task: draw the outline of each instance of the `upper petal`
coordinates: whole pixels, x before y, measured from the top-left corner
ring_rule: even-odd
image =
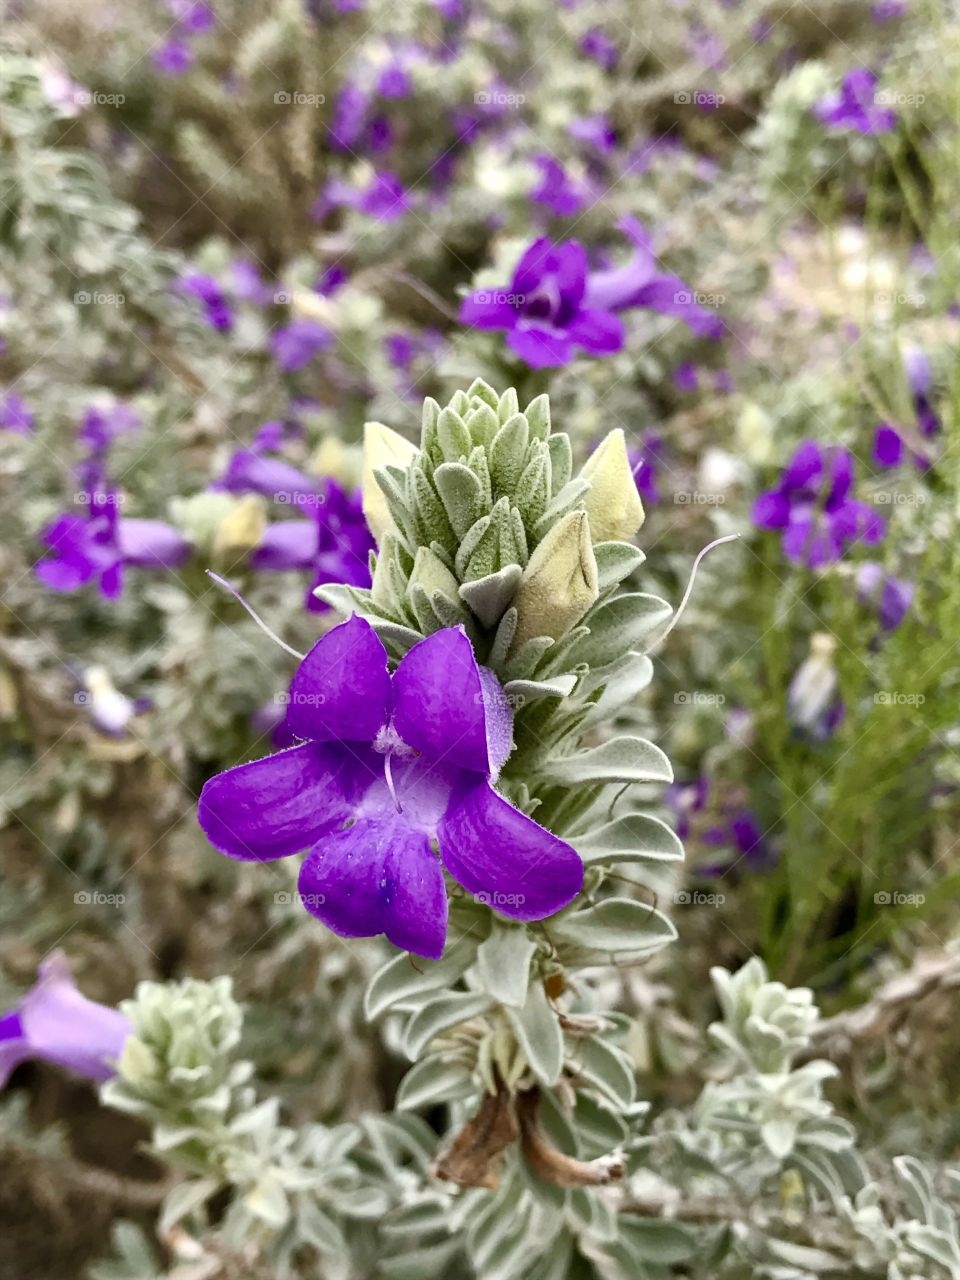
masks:
[[[459,315],[459,322],[481,329],[510,329],[515,325],[518,315],[517,309],[507,301],[510,291],[503,287],[495,290],[480,290],[464,298],[461,304]]]
[[[613,313],[600,310],[581,310],[568,328],[569,337],[586,351],[594,355],[605,355],[617,353],[623,346],[625,333],[622,321]]]
[[[191,548],[186,539],[172,526],[162,521],[153,519],[126,518],[119,520],[117,528],[117,543],[121,558],[132,565],[178,568],[190,557]]]
[[[542,919],[564,908],[579,893],[583,882],[583,863],[574,849],[499,796],[486,781],[465,784],[453,795],[449,809],[438,827],[440,854],[448,871],[465,889],[503,915],[522,920]]]
[[[342,937],[369,937],[382,933],[397,946],[433,960],[441,956],[446,934],[448,906],[442,870],[425,834],[395,813],[375,818],[362,818],[349,828],[323,837],[305,860],[298,879],[301,901],[309,912]]]
[[[485,775],[498,770],[509,750],[509,738],[504,738],[509,708],[496,680],[483,680],[469,639],[461,626],[438,631],[413,647],[402,659],[393,680],[394,725],[402,740],[432,761],[440,761]]]
[[[362,753],[309,743],[230,769],[210,779],[204,786],[199,801],[198,820],[208,839],[220,851],[241,860],[269,860],[290,855],[311,846],[323,832],[333,829],[351,816],[351,803],[377,775],[375,767]]]
[[[268,570],[282,570],[308,568],[314,564],[318,548],[318,527],[314,520],[295,519],[276,522],[267,525],[259,545],[251,555],[250,562],[255,569]]]
[[[512,330],[507,336],[507,344],[516,355],[532,368],[556,367],[568,364],[574,356],[574,345],[568,334],[526,324]]]
[[[320,740],[338,740],[370,743],[390,717],[391,683],[387,668],[387,654],[382,642],[365,619],[353,615],[317,641],[302,661],[290,685],[287,721],[290,730],[299,737]]]

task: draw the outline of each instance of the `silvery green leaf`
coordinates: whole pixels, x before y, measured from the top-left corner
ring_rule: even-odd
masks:
[[[530,528],[543,514],[549,501],[551,480],[549,452],[541,445],[536,451],[532,452],[517,483],[513,496],[514,501],[525,525]]]
[[[426,635],[440,629],[443,625],[439,616],[432,606],[431,602],[424,588],[414,583],[409,590],[409,600],[420,631]]]
[[[455,557],[455,568],[458,577],[462,580],[465,574],[467,565],[490,526],[490,515],[484,515],[475,522],[463,537]]]
[[[671,782],[673,777],[672,768],[667,757],[658,747],[644,739],[622,736],[564,759],[547,761],[543,767],[544,779],[553,784],[572,786],[604,782]]]
[[[476,1090],[467,1071],[461,1064],[448,1062],[437,1056],[427,1056],[412,1066],[403,1078],[397,1092],[395,1105],[397,1110],[414,1110],[422,1106],[430,1106],[471,1096]]]
[[[375,468],[374,476],[387,502],[388,509],[396,527],[400,539],[412,552],[418,544],[414,516],[407,502],[405,492],[405,474],[394,467],[385,466]]]
[[[559,433],[548,437],[546,441],[551,460],[551,498],[556,496],[570,480],[572,473],[572,450],[569,437],[566,433]]]
[[[358,608],[357,612],[368,620],[373,629],[394,657],[401,657],[424,637],[409,627],[397,625],[366,613],[362,613]]]
[[[612,1104],[622,1110],[631,1107],[636,1098],[634,1072],[629,1059],[613,1045],[599,1036],[590,1036],[578,1039],[571,1053],[571,1065],[578,1075],[591,1084]]]
[[[661,1266],[668,1266],[686,1261],[696,1256],[698,1249],[697,1237],[691,1229],[679,1223],[656,1219],[647,1219],[623,1213],[620,1218],[620,1236],[628,1245],[633,1256],[640,1261]]]
[[[461,576],[464,581],[475,580],[489,575],[501,567],[501,541],[504,527],[509,521],[508,499],[501,499],[492,510],[487,527],[466,563]]]
[[[447,1267],[460,1251],[461,1241],[456,1237],[437,1244],[418,1249],[405,1254],[392,1257],[382,1257],[378,1259],[377,1268],[379,1274],[386,1280],[428,1280],[448,1274]]]
[[[768,1121],[761,1126],[761,1136],[764,1143],[771,1154],[779,1160],[783,1160],[792,1152],[797,1136],[797,1121],[786,1116]]]
[[[774,1258],[799,1268],[806,1273],[833,1272],[845,1270],[846,1259],[837,1254],[830,1253],[822,1249],[768,1237],[766,1241],[766,1248]]]
[[[171,1124],[160,1122],[155,1126],[152,1137],[152,1146],[159,1152],[172,1150],[197,1138],[203,1132],[197,1125],[183,1124]],[[134,1111],[134,1108],[125,1105],[114,1096],[110,1084],[104,1087],[103,1096],[104,1101],[124,1111]],[[142,1102],[136,1110],[141,1114],[146,1114],[150,1111],[148,1104]]]
[[[482,624],[486,627],[495,627],[512,601],[523,572],[519,564],[508,564],[501,569],[484,577],[460,584],[459,594]]]
[[[454,533],[443,505],[433,484],[426,474],[421,463],[415,460],[407,473],[415,523],[419,544],[428,546],[434,539],[446,548],[455,549],[459,540]]]
[[[412,1204],[399,1206],[388,1214],[381,1224],[381,1231],[388,1237],[416,1236],[422,1238],[438,1232],[445,1234],[449,1232],[450,1210],[450,1200],[446,1197],[440,1196],[435,1199],[425,1200]]]
[[[501,494],[508,494],[513,492],[524,466],[525,457],[529,441],[529,429],[526,417],[520,413],[515,413],[501,427],[489,448],[489,460],[490,472],[495,488]]]
[[[165,1233],[183,1219],[205,1204],[221,1186],[220,1180],[208,1177],[178,1183],[165,1198],[157,1229]]]
[[[471,433],[464,421],[458,414],[449,408],[443,408],[440,413],[437,423],[437,437],[445,463],[458,462],[461,458],[466,459],[477,442],[471,439]]]
[[[546,393],[542,393],[529,402],[525,412],[530,426],[531,436],[545,441],[551,434],[551,414],[549,397]]]
[[[314,1200],[302,1197],[297,1208],[296,1219],[299,1235],[320,1253],[341,1257],[347,1253],[348,1245],[342,1231],[336,1221],[323,1211]]]
[[[574,627],[561,637],[549,651],[545,653],[538,666],[537,674],[541,679],[572,668],[579,674],[586,674],[587,668],[585,664],[573,661],[571,655],[579,640],[588,634],[586,627],[578,625]]]
[[[510,607],[505,612],[499,623],[489,652],[487,665],[492,669],[499,670],[505,665],[508,653],[516,633],[518,618],[518,612],[515,607]]]
[[[591,669],[604,666],[639,646],[642,640],[668,620],[673,612],[669,604],[658,597],[643,593],[628,593],[608,600],[596,606],[583,620],[591,633],[580,641],[573,653],[573,661],[587,663]]]
[[[447,1028],[486,1012],[493,1003],[487,993],[467,992],[455,992],[438,996],[427,1003],[409,1018],[403,1033],[402,1041],[404,1051],[411,1060],[416,1060],[427,1045],[438,1035]]]
[[[541,983],[535,982],[530,985],[526,1001],[521,1009],[507,1007],[506,1011],[520,1046],[534,1074],[541,1083],[548,1086],[554,1085],[559,1077],[563,1061],[563,1040],[558,1016],[551,1006]]]
[[[475,625],[469,613],[459,602],[454,602],[436,590],[430,597],[430,603],[434,612],[440,621],[441,627],[451,627],[459,625],[463,625],[474,642],[476,640]]]
[[[602,865],[617,862],[671,861],[682,860],[684,851],[681,841],[665,822],[645,813],[626,813],[599,827],[568,837],[587,865],[594,864]]]
[[[424,399],[422,409],[421,432],[421,450],[425,453],[432,453],[434,447],[437,443],[436,426],[440,411],[440,407],[436,400],[429,396]]]
[[[604,1104],[585,1092],[578,1092],[574,1116],[575,1125],[583,1148],[582,1154],[588,1159],[606,1153],[624,1144],[629,1136],[629,1128],[624,1119]]]
[[[477,446],[487,447],[492,441],[500,426],[500,420],[494,408],[487,404],[482,404],[470,410],[464,420],[470,435],[472,443],[471,448]],[[471,450],[466,450],[468,457]]]
[[[559,698],[569,696],[577,684],[577,676],[569,673],[544,680],[510,680],[503,686],[505,694],[515,708],[522,707],[525,703],[542,698]]]
[[[477,399],[484,402],[496,411],[500,399],[495,389],[482,378],[478,377],[471,384],[465,394],[461,392],[458,404],[451,401],[452,406],[465,411],[470,401]]]
[[[482,513],[484,504],[481,481],[470,467],[456,462],[445,462],[434,471],[433,480],[452,527],[458,538],[463,538]]]
[[[591,965],[632,963],[659,950],[677,937],[676,930],[667,917],[653,907],[625,898],[611,898],[582,910],[563,913],[549,922],[547,928],[563,962],[572,966],[582,967]]]
[[[244,1205],[251,1214],[274,1228],[283,1227],[289,1219],[290,1211],[288,1197],[279,1179],[267,1172],[243,1198]]]
[[[595,543],[593,548],[598,570],[598,585],[601,593],[610,587],[617,585],[645,561],[645,554],[638,548],[629,543],[614,541]]]
[[[518,509],[514,505],[510,511],[510,528],[513,556],[521,566],[525,567],[529,559],[529,551],[527,537],[523,519]],[[502,550],[502,558],[507,559],[506,553]]]
[[[518,679],[531,677],[544,655],[555,643],[551,637],[543,636],[532,638],[526,641],[514,655],[507,660],[504,673],[507,679]]]
[[[508,388],[500,397],[497,406],[498,419],[501,423],[505,423],[519,412],[519,401],[517,393],[514,388]]]
[[[576,478],[568,482],[552,499],[543,515],[534,526],[532,532],[534,542],[538,542],[561,517],[581,504],[583,497],[591,487],[589,481]]]
[[[279,1098],[272,1097],[241,1113],[230,1122],[229,1131],[233,1134],[253,1137],[262,1144],[268,1136],[277,1126],[279,1114]]]
[[[483,989],[498,1003],[519,1008],[523,1006],[527,997],[530,962],[537,948],[524,927],[494,919],[489,937],[480,945],[477,952],[476,975]]]
[[[628,706],[640,692],[648,686],[653,675],[653,663],[646,655],[638,653],[627,653],[618,661],[597,675],[591,673],[584,677],[582,688],[585,694],[594,691],[598,686],[601,691],[596,701],[589,705],[584,723],[589,726],[600,723],[611,718]]]
[[[493,504],[493,488],[490,473],[487,452],[483,446],[478,446],[472,450],[467,460],[468,466],[478,479],[481,487],[480,491],[482,506],[486,508]]]
[[[465,936],[449,944],[442,958],[436,961],[418,959],[415,966],[407,954],[397,954],[374,974],[369,983],[364,998],[364,1010],[367,1020],[372,1021],[391,1008],[417,993],[433,991],[453,985],[474,962],[479,938]]]

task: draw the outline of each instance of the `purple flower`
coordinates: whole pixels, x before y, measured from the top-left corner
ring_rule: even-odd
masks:
[[[10,389],[0,399],[0,429],[6,429],[19,434],[27,434],[34,430],[35,422],[34,416],[21,396]]]
[[[699,384],[699,378],[696,366],[691,361],[683,362],[674,369],[672,379],[675,388],[680,391],[689,392],[697,391]]]
[[[840,91],[821,100],[813,109],[816,116],[824,123],[836,128],[853,130],[865,134],[877,134],[889,132],[896,128],[899,119],[892,109],[879,104],[876,89],[877,77],[866,68],[855,68],[845,76]]]
[[[754,504],[752,519],[759,528],[783,531],[782,547],[787,559],[814,569],[836,562],[851,543],[861,539],[867,545],[874,545],[881,541],[885,531],[885,521],[873,508],[851,496],[854,476],[854,459],[846,450],[838,446],[823,446],[808,440],[797,449],[776,487],[760,495]]]
[[[881,629],[889,631],[895,630],[902,622],[912,602],[915,591],[914,584],[887,574],[878,562],[868,561],[858,566],[856,582],[858,598],[864,603],[876,608]]]
[[[233,324],[233,314],[226,296],[217,280],[208,274],[192,273],[180,278],[177,288],[183,293],[197,298],[203,305],[205,322],[219,331],[229,331]]]
[[[871,7],[871,18],[879,24],[901,17],[907,12],[907,6],[904,0],[880,0]]]
[[[535,157],[535,162],[540,170],[541,175],[539,183],[530,193],[530,199],[537,203],[542,204],[556,216],[563,217],[573,216],[584,208],[589,198],[589,192],[586,186],[571,178],[561,164],[549,155],[544,154]]]
[[[579,44],[580,50],[600,65],[605,71],[611,71],[616,68],[619,58],[619,49],[616,43],[600,28],[590,28],[581,39]]]
[[[703,846],[713,850],[724,848],[734,850],[753,870],[764,870],[771,866],[775,859],[765,839],[762,826],[756,815],[742,803],[739,796],[725,794],[722,788],[712,785],[708,777],[702,775],[691,783],[670,785],[665,794],[665,801],[673,809],[678,837],[685,842],[696,840]],[[711,877],[726,873],[732,866],[728,861],[697,866],[698,875]]]
[[[313,612],[326,612],[330,606],[313,595],[315,587],[331,581],[365,588],[370,585],[369,556],[375,545],[364,518],[360,492],[350,494],[332,479],[314,485],[311,493],[299,495],[292,491],[290,501],[309,510],[310,518],[279,521],[269,524],[259,545],[249,560],[254,569],[266,571],[312,570],[314,576],[306,595],[306,607]]]
[[[124,566],[178,569],[188,558],[191,551],[189,543],[171,526],[159,520],[119,518],[118,511],[120,496],[116,491],[99,487],[90,489],[83,495],[85,514],[62,513],[43,530],[40,538],[55,555],[36,564],[35,573],[46,586],[59,591],[74,591],[95,579],[104,598],[117,599],[122,591]]]
[[[385,936],[397,946],[429,958],[439,958],[445,943],[448,909],[443,869],[468,892],[512,918],[531,921],[551,915],[571,902],[582,886],[583,866],[575,850],[512,806],[493,786],[511,748],[512,728],[509,706],[493,674],[478,665],[463,628],[440,630],[411,648],[391,678],[384,646],[366,621],[354,615],[321,638],[302,662],[291,684],[288,718],[291,730],[306,741],[291,749],[227,771],[206,783],[200,798],[199,822],[213,846],[232,857],[261,862],[309,850],[299,875],[299,892],[308,911],[341,937]]]
[[[333,341],[333,336],[330,331],[318,322],[310,319],[298,319],[276,330],[271,337],[271,345],[274,357],[278,365],[285,371],[292,372],[302,369],[321,351],[330,346]]]
[[[899,466],[908,450],[908,442],[914,446],[909,449],[910,457],[919,470],[926,471],[931,465],[931,458],[925,450],[916,446],[923,443],[917,436],[928,439],[938,434],[941,428],[941,421],[929,398],[932,385],[932,374],[928,358],[923,350],[917,347],[910,347],[904,353],[903,361],[915,416],[915,423],[907,428],[887,422],[878,423],[875,429],[873,452],[874,461],[880,466],[890,468]]]
[[[319,481],[281,459],[266,456],[259,447],[237,450],[230,459],[225,474],[214,486],[218,489],[233,493],[255,492],[271,498],[277,502],[294,505],[314,501],[318,491]]]
[[[662,437],[655,433],[647,433],[639,447],[628,449],[628,456],[637,489],[644,503],[654,505],[659,502],[661,497],[658,484],[658,469],[661,464],[664,450],[664,443]]]
[[[310,212],[314,220],[322,220],[333,208],[348,207],[384,222],[393,221],[405,215],[412,208],[409,196],[399,179],[393,172],[384,171],[375,173],[366,187],[361,188],[339,179],[330,179]]]
[[[630,261],[621,267],[589,273],[585,248],[577,240],[554,245],[546,238],[537,239],[524,253],[508,286],[476,292],[462,300],[460,322],[482,329],[507,330],[507,346],[533,369],[569,364],[579,349],[593,356],[612,355],[622,348],[626,334],[617,312],[630,307],[644,307],[681,318],[696,332],[717,336],[718,320],[698,306],[690,292],[678,277],[658,273],[648,234],[634,218],[625,218],[619,227],[633,242],[636,250]]]
[[[182,74],[192,66],[195,60],[193,52],[187,43],[182,39],[175,37],[167,41],[152,53],[151,60],[156,68],[164,74],[173,77]]]
[[[78,437],[80,442],[97,454],[103,453],[116,438],[131,431],[137,430],[142,424],[138,415],[126,405],[118,403],[104,408],[92,406],[86,411],[82,427]]]
[[[61,953],[55,953],[40,965],[37,981],[16,1009],[0,1017],[0,1087],[4,1086],[12,1072],[24,1061],[41,1059],[95,1080],[106,1080],[116,1073],[113,1065],[132,1031],[130,1021],[118,1010],[87,999],[78,991],[71,978],[67,964]]]
[[[603,154],[608,154],[616,148],[616,134],[608,118],[604,114],[595,116],[575,118],[568,126],[568,132],[573,139]]]

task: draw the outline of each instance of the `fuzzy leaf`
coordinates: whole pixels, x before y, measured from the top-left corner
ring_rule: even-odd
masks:
[[[462,418],[449,408],[443,408],[440,413],[437,423],[437,437],[445,463],[456,462],[469,455],[476,442],[472,440],[471,434]]]
[[[491,477],[498,493],[502,495],[513,492],[524,466],[526,453],[529,441],[529,429],[526,417],[522,414],[516,413],[501,427],[489,448],[489,460]]]
[[[445,462],[434,471],[433,481],[452,527],[458,538],[462,538],[483,512],[482,483],[468,466],[455,462]]]
[[[608,823],[579,835],[571,835],[569,839],[585,863],[601,865],[617,862],[674,861],[683,859],[683,846],[676,834],[661,820],[644,813],[628,813],[615,818]]]
[[[398,954],[374,974],[369,983],[364,998],[364,1010],[367,1020],[372,1021],[392,1007],[416,995],[453,985],[475,960],[478,941],[477,935],[466,935],[448,946],[442,958],[436,961],[418,960],[415,967],[407,954]]]
[[[552,1086],[559,1077],[563,1060],[563,1039],[558,1017],[550,1005],[541,983],[535,982],[530,986],[526,1001],[521,1009],[505,1008],[518,1042],[534,1074],[543,1085]]]
[[[518,564],[509,564],[496,572],[463,584],[459,587],[459,595],[485,627],[496,626],[513,599],[523,571]]]
[[[598,584],[601,592],[619,583],[643,563],[646,558],[643,551],[629,543],[616,541],[594,543],[594,552],[598,569]]]
[[[447,1028],[474,1017],[490,1008],[492,1002],[486,993],[468,992],[454,992],[433,998],[410,1017],[404,1030],[403,1039],[403,1048],[409,1058],[414,1061],[419,1057],[423,1049],[438,1035]]]
[[[470,1097],[476,1090],[468,1071],[460,1064],[448,1062],[437,1056],[428,1056],[413,1065],[403,1078],[397,1091],[395,1107],[402,1111]]]
[[[673,778],[672,768],[667,757],[658,747],[646,740],[634,737],[625,736],[612,739],[601,745],[560,760],[548,760],[544,766],[544,774],[551,783],[569,786],[603,782],[670,782]]]
[[[494,919],[489,937],[480,946],[477,953],[476,974],[483,989],[500,1004],[521,1008],[527,999],[530,962],[537,948],[525,928]]]
[[[652,954],[675,939],[677,935],[674,926],[662,913],[647,905],[627,898],[612,898],[585,909],[562,914],[548,924],[548,931],[565,964],[580,967],[592,965],[627,964]]]

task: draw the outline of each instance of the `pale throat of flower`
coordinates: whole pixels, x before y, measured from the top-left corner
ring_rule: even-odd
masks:
[[[384,777],[389,792],[398,813],[402,813],[403,809],[397,794],[392,773],[392,758],[396,756],[401,759],[411,758],[419,754],[416,750],[412,748],[402,740],[391,722],[379,729],[372,745],[373,750],[384,757]]]

